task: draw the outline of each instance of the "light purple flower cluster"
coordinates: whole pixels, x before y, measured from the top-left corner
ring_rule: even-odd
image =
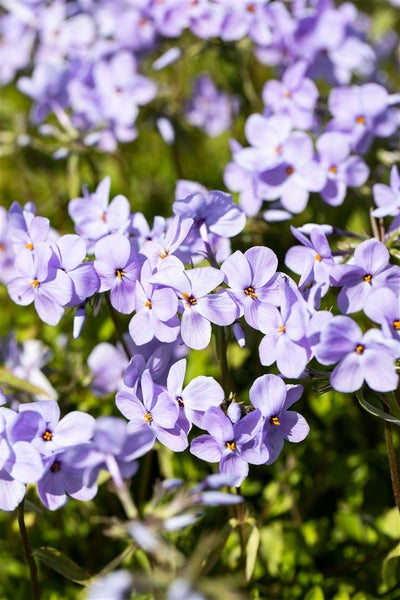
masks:
[[[314,83],[305,76],[305,63],[301,61],[288,67],[281,81],[268,81],[263,89],[264,113],[250,115],[245,124],[245,134],[250,146],[242,147],[234,141],[231,145],[234,160],[226,166],[224,177],[227,188],[239,193],[239,203],[248,216],[254,216],[261,210],[264,201],[273,202],[264,214],[266,220],[278,220],[288,218],[303,211],[307,205],[310,193],[317,192],[328,205],[335,206],[343,203],[348,187],[358,188],[366,182],[370,171],[359,154],[367,153],[375,137],[391,137],[398,129],[398,120],[394,104],[399,102],[399,94],[389,94],[383,86],[375,83],[369,83],[359,86],[343,86],[332,89],[328,99],[328,108],[332,117],[330,121],[323,123],[316,115],[314,108],[319,94]]]
[[[187,30],[202,40],[218,38],[227,43],[235,43],[248,36],[254,45],[255,56],[263,63],[274,66],[283,65],[288,67],[281,80],[268,82],[262,92],[267,112],[290,116],[298,129],[309,129],[315,122],[314,106],[319,93],[311,79],[324,79],[333,84],[348,85],[353,74],[365,77],[372,75],[376,59],[374,51],[366,41],[366,18],[362,19],[353,5],[348,3],[335,9],[333,1],[315,2],[309,7],[303,2],[293,2],[289,8],[283,1],[247,0],[233,3],[226,0],[170,0],[127,3],[123,1],[78,2],[72,6],[65,0],[58,0],[50,5],[43,0],[33,3],[8,3],[6,12],[0,19],[3,40],[1,52],[6,52],[5,66],[0,70],[0,83],[8,83],[23,69],[30,67],[30,74],[19,77],[17,84],[20,90],[35,101],[30,115],[34,123],[41,124],[51,112],[57,117],[64,139],[80,139],[87,145],[95,145],[106,151],[114,151],[118,143],[132,141],[138,133],[135,125],[139,108],[154,99],[157,93],[157,72],[181,57],[180,47],[170,48],[153,62],[152,79],[142,74],[149,52],[156,53],[163,38],[178,38]],[[217,135],[228,127],[236,102],[217,90],[207,74],[196,80],[194,96],[187,114],[189,121],[203,128],[210,135]],[[381,115],[370,111],[366,120],[374,120],[374,135],[389,135],[390,123],[383,125]],[[49,125],[41,131],[60,137],[56,127]],[[169,133],[165,136],[171,141],[174,136],[170,121],[162,119],[163,128],[168,121]]]

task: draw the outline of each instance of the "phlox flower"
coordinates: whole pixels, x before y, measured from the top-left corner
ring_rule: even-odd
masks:
[[[188,434],[192,424],[202,427],[204,413],[211,407],[220,406],[224,399],[224,392],[221,386],[214,378],[205,376],[198,376],[193,379],[184,387],[184,381],[187,363],[186,359],[182,359],[172,365],[169,371],[167,379],[167,390],[160,393],[160,403],[165,398],[171,400],[178,406],[179,412],[179,422]]]
[[[148,260],[143,264],[139,281],[136,282],[135,293],[135,307],[136,311],[129,324],[129,332],[135,344],[139,345],[147,343],[155,338],[162,342],[172,342],[177,339],[180,329],[180,322],[177,314],[178,306],[178,299],[174,291],[170,288],[153,285],[148,282],[152,275],[152,268]]]
[[[261,411],[264,421],[261,440],[260,455],[266,455],[265,463],[270,464],[277,459],[284,445],[284,440],[292,442],[300,442],[309,434],[309,427],[304,417],[297,412],[287,410],[301,397],[304,387],[300,385],[286,385],[279,376],[268,374],[260,377],[255,380],[249,391],[249,396],[253,406]]]
[[[213,289],[220,285],[224,277],[223,272],[211,267],[199,267],[185,271],[177,267],[173,266],[163,269],[154,275],[151,281],[174,289],[181,301],[180,305],[182,310],[181,331],[182,340],[189,347],[195,349],[203,349],[209,344],[211,337],[211,323],[223,326],[233,323],[238,314],[238,309],[236,304],[230,297],[226,291],[222,291],[210,294]]]
[[[400,175],[397,166],[393,165],[390,174],[390,186],[379,183],[373,185],[373,194],[375,203],[377,207],[372,213],[373,216],[378,218],[388,216],[394,217],[388,228],[388,232],[391,232],[400,226]]]
[[[279,303],[278,283],[276,271],[278,264],[277,255],[270,249],[265,247],[257,246],[247,250],[244,254],[238,250],[225,260],[220,269],[225,273],[229,288],[228,293],[239,305],[247,323],[257,330],[258,327],[258,319],[260,311],[267,310],[273,304]]]
[[[320,343],[315,348],[316,359],[322,364],[329,365],[337,363],[330,376],[330,383],[335,390],[346,393],[354,392],[361,388],[365,381],[371,389],[382,392],[387,392],[396,389],[399,378],[393,361],[400,356],[400,344],[392,339],[385,338],[380,330],[371,329],[364,334],[356,323],[350,317],[339,315],[327,321],[326,325],[321,333]]]
[[[132,390],[124,389],[118,392],[116,396],[116,404],[118,408],[125,417],[129,419],[128,428],[128,433],[138,432],[149,429],[151,430],[153,437],[153,444],[157,438],[163,444],[175,451],[179,451],[184,450],[187,446],[187,438],[186,434],[177,422],[179,414],[177,403],[171,399],[166,397],[161,398],[160,395],[163,390],[161,387],[153,383],[149,370],[145,370],[142,375],[140,388],[141,394],[141,399],[138,395],[138,386]]]
[[[75,448],[68,450],[62,450],[49,455],[43,459],[45,470],[44,474],[38,482],[37,487],[39,496],[44,505],[50,510],[57,510],[65,504],[68,496],[81,501],[87,501],[92,499],[97,493],[97,485],[88,487],[84,480],[84,471],[75,463]]]
[[[32,251],[34,250],[37,243],[48,241],[50,230],[50,224],[49,219],[40,216],[36,216],[33,210],[33,206],[26,205],[23,209],[18,202],[13,202],[8,213],[8,234],[11,245],[14,252],[16,254],[25,248]]]
[[[136,459],[147,453],[154,444],[154,434],[149,428],[129,433],[126,421],[120,418],[104,416],[97,419],[94,428],[92,442],[79,444],[72,448],[69,455],[75,465],[82,472],[85,485],[91,488],[95,485],[100,470],[105,470],[109,472],[115,485],[119,488],[123,487],[123,480],[132,477],[138,469],[138,463]]]
[[[73,288],[72,297],[70,303],[75,306],[81,303],[95,294],[99,290],[100,281],[95,269],[92,261],[83,262],[86,257],[86,245],[83,239],[74,234],[67,234],[57,239],[53,246],[53,250],[59,262],[58,268],[63,270],[68,275],[72,282]]]
[[[400,267],[389,264],[389,252],[384,244],[372,238],[358,245],[354,252],[354,256],[351,262],[341,265],[337,265],[331,270],[330,279],[332,285],[341,287],[338,297],[338,307],[345,314],[361,311],[366,299],[373,290],[382,286],[388,287],[398,292],[400,288]]]
[[[140,259],[129,240],[124,235],[115,233],[105,236],[96,242],[95,249],[96,258],[94,262],[94,267],[100,279],[100,292],[104,292],[110,290],[110,301],[113,307],[118,311],[125,314],[131,313],[135,307],[135,292],[136,282],[139,277],[140,269]]]
[[[95,395],[100,397],[116,391],[122,387],[124,370],[128,363],[128,359],[122,349],[106,342],[103,342],[96,345],[88,356],[87,363],[90,370],[91,377],[90,388]]]
[[[259,346],[260,363],[269,366],[275,361],[279,370],[285,377],[298,379],[311,357],[311,350],[306,336],[309,318],[309,312],[304,300],[295,290],[285,277],[281,281],[282,290],[280,311],[274,307],[270,308],[268,312],[264,311],[259,316],[258,325],[261,332],[265,334]]]
[[[244,449],[257,438],[258,431],[262,423],[261,411],[256,410],[248,414],[234,424],[230,420],[219,407],[212,407],[204,414],[202,427],[209,432],[192,440],[190,447],[190,452],[199,458],[212,463],[219,462],[219,469],[221,474],[226,475],[232,478],[232,485],[239,487],[247,476],[249,468]]]
[[[322,284],[322,296],[329,290],[329,275],[335,263],[327,238],[323,230],[319,226],[314,226],[310,232],[309,237],[294,227],[291,227],[291,232],[302,245],[296,245],[290,248],[286,254],[285,259],[285,264],[295,273],[301,275],[299,283],[299,287],[306,283],[318,284]]]
[[[90,440],[92,436],[95,422],[94,418],[90,415],[81,411],[72,411],[60,419],[60,409],[58,403],[52,400],[31,402],[18,405],[20,414],[27,412],[26,419],[31,418],[37,419],[37,414],[40,417],[35,426],[36,432],[35,437],[31,439],[31,444],[39,451],[41,455],[46,456],[62,449]]]
[[[0,510],[13,511],[23,499],[27,483],[34,483],[40,479],[44,469],[43,462],[38,451],[30,443],[36,423],[23,427],[20,422],[23,418],[12,410],[2,407],[0,411]]]
[[[13,301],[17,304],[25,306],[33,303],[40,318],[50,325],[57,325],[64,313],[64,308],[71,300],[73,292],[72,281],[65,272],[58,268],[53,256],[53,252],[49,245],[43,242],[36,244],[34,253],[27,249],[21,250],[15,261],[14,277],[8,281],[8,292]]]
[[[84,188],[84,196],[73,199],[69,202],[68,211],[71,218],[74,221],[76,233],[85,239],[88,245],[90,251],[93,247],[95,242],[102,237],[111,233],[125,233],[128,229],[130,221],[130,207],[128,199],[122,195],[118,195],[109,202],[109,196],[111,183],[111,179],[107,175],[99,184],[94,193],[90,193]]]
[[[400,341],[400,295],[388,288],[383,287],[373,291],[368,297],[365,302],[363,310],[368,317],[381,325],[383,334],[387,337]]]

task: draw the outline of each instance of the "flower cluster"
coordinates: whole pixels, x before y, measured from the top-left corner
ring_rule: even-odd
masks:
[[[139,108],[153,101],[161,84],[157,73],[182,57],[178,47],[172,47],[160,55],[163,41],[178,38],[187,30],[201,41],[217,38],[228,44],[236,43],[246,37],[250,38],[255,56],[262,64],[289,67],[280,81],[270,81],[264,86],[263,97],[268,113],[285,115],[293,119],[296,129],[307,129],[315,125],[315,104],[319,93],[310,79],[324,79],[331,84],[348,85],[353,74],[363,77],[371,76],[377,61],[376,53],[366,40],[368,29],[366,17],[361,18],[353,5],[347,4],[336,10],[333,1],[313,3],[310,8],[303,2],[292,2],[290,8],[283,1],[243,0],[233,4],[224,0],[171,0],[160,2],[145,0],[138,3],[104,0],[97,2],[78,1],[72,5],[65,0],[58,0],[50,5],[43,0],[32,3],[7,3],[7,11],[0,18],[3,42],[0,51],[4,65],[0,71],[0,82],[6,84],[29,67],[31,73],[18,77],[17,84],[20,90],[34,101],[31,113],[32,122],[41,125],[51,113],[57,117],[58,127],[48,124],[39,128],[42,134],[60,136],[69,142],[80,139],[87,146],[95,145],[106,151],[114,151],[118,143],[133,141],[138,134],[136,124]],[[357,153],[371,135],[389,135],[393,125],[382,114],[388,101],[380,91],[378,102],[366,100],[366,112],[357,105],[364,102],[364,90],[353,88],[339,88],[332,92],[331,113],[339,131],[357,128]],[[213,81],[206,74],[194,82],[194,95],[187,108],[187,119],[211,135],[217,135],[228,127],[237,103],[215,88]],[[164,137],[171,140],[174,134],[169,119],[155,118]],[[147,65],[149,54],[158,56],[149,70]],[[349,100],[352,106],[351,114],[344,115]],[[351,116],[359,119],[356,126]]]

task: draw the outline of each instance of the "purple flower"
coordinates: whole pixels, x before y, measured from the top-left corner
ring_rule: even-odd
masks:
[[[90,388],[96,396],[103,396],[116,391],[122,387],[124,370],[128,363],[128,359],[122,349],[111,344],[104,342],[95,346],[88,357],[87,362],[91,375],[91,379]]]
[[[400,284],[400,267],[389,264],[389,252],[384,244],[375,239],[370,239],[363,242],[355,249],[352,263],[337,265],[332,269],[330,277],[332,285],[342,287],[338,296],[338,306],[341,312],[348,314],[362,310],[366,299],[372,291],[378,287],[385,286],[398,291]]]
[[[15,201],[10,207],[8,215],[9,237],[15,255],[25,248],[29,250],[34,251],[36,243],[48,242],[50,230],[50,224],[47,218],[36,216],[31,207],[27,206],[23,208]]]
[[[274,252],[268,248],[259,246],[248,249],[244,254],[240,251],[236,251],[222,264],[221,269],[226,275],[227,282],[230,288],[228,293],[238,304],[247,322],[254,328],[258,329],[258,319],[260,311],[269,308],[271,304],[278,304],[279,298],[276,270],[278,265],[278,259]]]
[[[40,417],[35,427],[36,431],[36,435],[31,441],[32,445],[39,451],[41,455],[46,456],[68,447],[90,440],[92,436],[95,422],[94,418],[88,414],[81,411],[73,411],[69,413],[60,420],[60,409],[57,402],[51,400],[20,404],[19,408],[20,413],[28,412],[27,417],[32,418],[32,413],[38,413]]]
[[[37,487],[39,496],[44,505],[50,510],[56,510],[65,504],[68,496],[81,501],[87,501],[92,499],[97,493],[97,485],[95,484],[89,487],[85,484],[83,470],[75,463],[75,447],[71,450],[59,451],[44,458],[45,471],[38,483]]]
[[[109,195],[111,183],[110,177],[105,177],[99,184],[95,192],[90,194],[84,188],[84,197],[76,198],[69,202],[68,211],[71,218],[74,221],[76,232],[88,242],[91,250],[95,241],[102,237],[111,233],[125,233],[129,227],[130,213],[130,208],[129,201],[123,195],[117,195],[109,204]]]
[[[278,165],[262,172],[261,178],[270,188],[269,199],[279,199],[284,209],[296,214],[302,212],[307,204],[310,192],[320,191],[324,187],[325,180],[321,166],[315,161],[312,140],[305,132],[292,132],[283,146],[280,156],[280,161]]]
[[[223,326],[233,323],[238,314],[238,309],[236,304],[230,297],[226,291],[221,291],[210,295],[211,291],[221,284],[224,276],[223,272],[211,267],[199,267],[185,271],[173,266],[164,269],[153,276],[151,281],[175,289],[181,301],[181,306],[183,310],[181,324],[181,334],[183,342],[192,349],[203,349],[209,344],[211,337],[211,323]]]
[[[72,298],[70,304],[75,306],[94,295],[99,289],[100,282],[92,261],[84,262],[86,255],[86,245],[83,239],[76,235],[70,233],[59,238],[54,245],[53,249],[59,261],[58,268],[63,270],[68,275],[72,282],[73,288]]]
[[[219,135],[229,128],[232,121],[232,117],[236,107],[232,99],[226,94],[218,90],[211,78],[204,74],[197,77],[193,86],[192,98],[188,103],[185,113],[186,118],[189,123],[203,129],[209,136],[214,137]]]
[[[378,207],[372,213],[373,216],[378,218],[388,216],[394,217],[387,231],[391,232],[400,227],[400,175],[397,166],[393,165],[390,175],[390,187],[379,183],[373,185],[373,194],[375,203]]]
[[[330,375],[330,381],[333,388],[340,392],[348,393],[356,391],[366,382],[371,389],[382,392],[388,392],[397,388],[399,377],[396,372],[394,360],[400,356],[400,344],[392,339],[385,338],[380,330],[372,329],[363,334],[357,324],[349,317],[340,315],[329,320],[321,333],[320,343],[315,349],[316,358],[321,364],[328,365],[338,363]]]
[[[184,381],[187,363],[186,359],[182,359],[171,366],[168,374],[166,391],[160,394],[160,402],[162,402],[164,397],[175,402],[179,410],[179,421],[181,425],[188,433],[192,423],[203,428],[203,417],[205,412],[211,407],[215,407],[220,406],[224,399],[224,392],[222,388],[214,378],[203,376],[198,376],[191,380],[185,388]]]
[[[253,406],[261,412],[264,420],[261,453],[267,452],[267,464],[274,462],[278,457],[283,447],[284,441],[300,442],[309,434],[309,426],[305,419],[297,412],[288,410],[300,397],[303,392],[303,385],[285,385],[284,381],[276,375],[268,374],[260,377],[255,380],[249,391],[249,396]]]
[[[140,260],[130,241],[124,235],[115,233],[104,237],[97,241],[95,247],[96,260],[94,262],[95,269],[100,279],[100,287],[99,291],[102,292],[110,290],[110,300],[113,307],[118,311],[125,314],[129,314],[135,309],[135,294],[136,282],[139,277],[140,269]]]
[[[363,310],[368,317],[381,325],[383,334],[387,337],[400,341],[400,296],[389,288],[382,287],[373,291],[366,299]]]
[[[116,405],[123,415],[129,419],[128,428],[129,433],[138,432],[149,429],[152,431],[153,439],[153,444],[156,438],[162,443],[174,451],[179,451],[184,450],[187,446],[187,435],[177,423],[179,413],[177,403],[169,398],[161,397],[162,388],[153,383],[152,379],[148,370],[145,370],[141,378],[141,393],[142,399],[137,396],[138,385],[134,390],[123,389],[116,394]]]
[[[248,460],[241,454],[247,445],[252,444],[258,433],[262,420],[260,411],[256,410],[248,414],[234,425],[219,407],[211,407],[203,417],[203,426],[209,433],[195,438],[190,444],[190,452],[199,458],[211,462],[219,462],[219,469],[221,474],[232,477],[232,485],[239,487],[249,473]]]
[[[285,259],[285,264],[294,272],[302,276],[299,282],[300,287],[306,284],[322,284],[321,292],[323,296],[329,289],[329,276],[333,266],[335,265],[330,247],[325,234],[320,227],[316,226],[312,228],[308,237],[297,229],[291,227],[292,233],[302,245],[297,245],[290,248],[286,254]]]
[[[281,304],[280,311],[272,305],[269,311],[260,312],[258,324],[260,331],[265,334],[259,346],[260,361],[262,365],[270,365],[276,361],[277,366],[282,375],[289,378],[299,378],[311,357],[311,351],[306,336],[309,317],[307,306],[300,295],[285,278],[281,280],[282,288]]]
[[[231,195],[220,191],[210,191],[205,193],[194,193],[183,199],[175,200],[172,207],[174,214],[178,215],[182,218],[192,218],[199,229],[204,225],[206,232],[216,234],[223,237],[233,237],[242,231],[246,223],[246,218],[242,210],[238,206],[234,204]]]
[[[36,423],[30,424],[22,417],[10,409],[0,408],[0,509],[7,511],[14,510],[25,496],[26,483],[34,483],[43,475],[43,463],[39,453],[30,443]],[[25,421],[25,426],[20,421]]]
[[[318,153],[318,161],[325,173],[326,182],[320,193],[325,202],[333,206],[341,205],[345,197],[348,186],[355,187],[359,187],[364,184],[368,177],[369,173],[369,169],[361,158],[354,156],[350,156],[350,144],[347,137],[343,134],[339,132],[328,132],[321,135],[316,142],[316,146]]]
[[[157,240],[149,239],[141,246],[140,253],[145,255],[150,261],[152,268],[159,268],[161,261],[165,259],[166,257],[177,253],[179,258],[179,247],[188,235],[194,222],[193,219],[182,219],[178,216],[174,217],[168,225],[168,228],[164,235],[157,236]]]
[[[132,477],[138,469],[137,459],[147,453],[152,447],[154,443],[154,433],[148,428],[129,434],[127,424],[123,419],[105,416],[97,419],[94,429],[92,442],[88,444],[81,444],[76,446],[71,450],[69,455],[76,466],[83,474],[83,480],[86,486],[93,487],[101,470],[107,470],[110,474],[115,485],[119,488],[124,487],[123,479]]]
[[[40,318],[50,325],[56,325],[62,317],[64,312],[63,307],[71,301],[73,290],[72,281],[65,272],[57,268],[54,262],[52,249],[44,242],[36,244],[34,253],[27,249],[21,250],[15,261],[15,275],[8,283],[8,291],[10,296],[15,303],[25,306],[33,303]]]
[[[398,100],[395,96],[391,97],[383,86],[376,83],[368,83],[361,86],[342,87],[333,89],[330,94],[328,101],[329,110],[334,117],[328,128],[346,133],[349,137],[352,148],[355,152],[364,153],[368,150],[375,136],[380,137],[388,137],[394,133],[397,126],[395,112],[391,105],[392,101]]]
[[[293,125],[297,128],[305,130],[312,127],[314,119],[314,110],[318,97],[318,89],[312,80],[305,77],[305,73],[307,69],[308,65],[305,61],[298,61],[286,69],[282,77],[282,81],[270,80],[266,83],[262,91],[262,98],[267,109],[273,113],[287,115],[292,119]]]
[[[180,322],[177,315],[178,305],[178,299],[174,291],[170,288],[153,286],[149,281],[152,275],[152,270],[149,260],[142,265],[140,280],[136,282],[135,293],[135,306],[136,312],[129,324],[129,332],[136,345],[144,344],[150,341],[155,337],[162,342],[172,342],[177,339],[180,329]]]

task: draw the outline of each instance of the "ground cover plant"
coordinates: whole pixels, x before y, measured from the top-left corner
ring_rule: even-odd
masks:
[[[399,0],[369,3],[326,0],[4,0],[0,2],[1,159],[0,254],[0,598],[188,600],[227,599],[360,600],[400,598],[400,477],[399,466],[400,384],[400,177]]]

